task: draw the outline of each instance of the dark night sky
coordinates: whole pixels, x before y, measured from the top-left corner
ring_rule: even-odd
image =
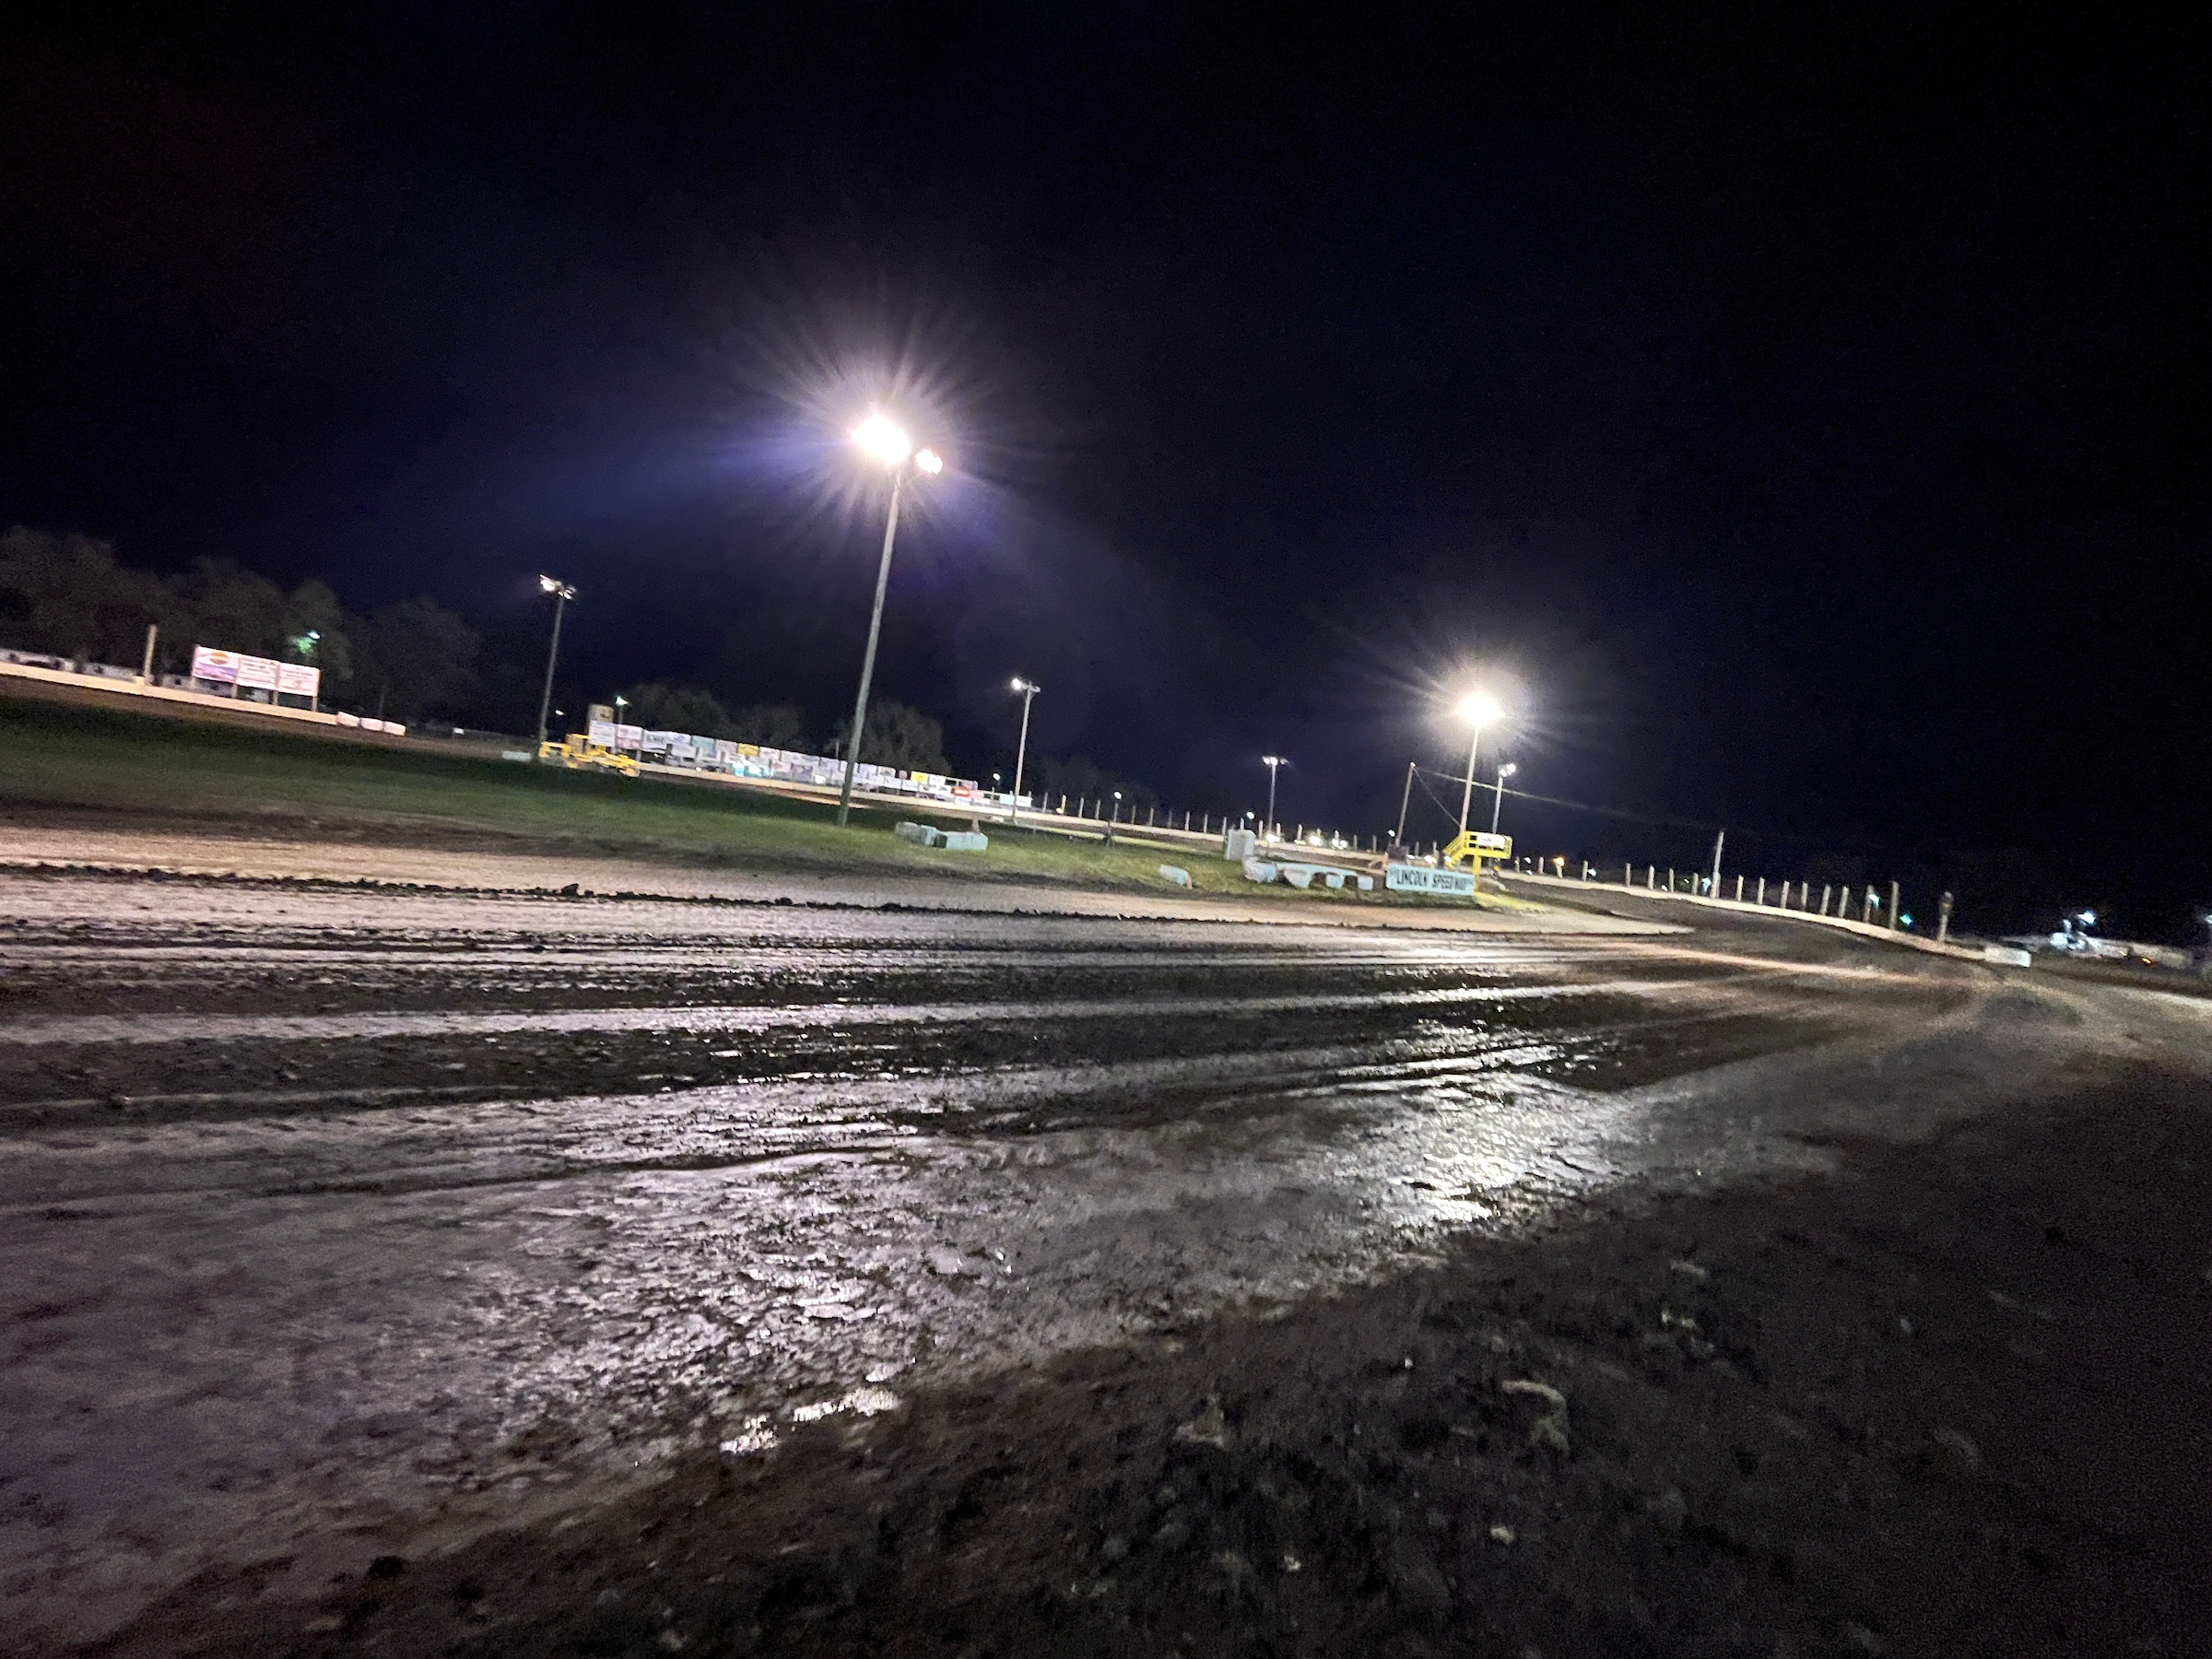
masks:
[[[1257,805],[1263,750],[1286,752],[1285,818],[1387,829],[1407,758],[1451,755],[1436,701],[1479,663],[1520,684],[1519,781],[1540,793],[1730,826],[1751,867],[1782,877],[1829,853],[1991,895],[2010,853],[2043,861],[2042,897],[2115,909],[2118,924],[2183,939],[2212,883],[2195,797],[2209,755],[2194,588],[2206,538],[2206,62],[2199,41],[2099,20],[2094,34],[1923,9],[1880,21],[1498,16],[1357,8],[1244,29],[1171,7],[519,7],[273,13],[197,6],[195,21],[34,25],[4,43],[1,519],[113,537],[126,560],[167,569],[222,552],[286,582],[323,572],[356,607],[428,590],[526,653],[539,569],[578,582],[571,697],[655,676],[705,682],[729,701],[797,700],[826,728],[855,676],[878,520],[835,435],[875,391],[933,418],[957,466],[900,545],[880,688],[947,717],[955,760],[984,775],[1010,759],[1013,672],[1041,678],[1040,740],[1151,781],[1171,802]],[[1710,837],[1512,806],[1526,848],[1696,860]]]

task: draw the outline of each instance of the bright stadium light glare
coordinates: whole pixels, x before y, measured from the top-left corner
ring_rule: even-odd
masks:
[[[912,442],[904,429],[879,413],[873,413],[851,430],[850,438],[865,453],[888,466],[896,467],[903,464],[912,453]]]
[[[940,455],[933,450],[924,447],[914,454],[915,465],[924,472],[934,476],[941,473],[944,464]]]
[[[1489,724],[1502,717],[1504,712],[1495,699],[1486,692],[1477,691],[1465,698],[1459,704],[1456,711],[1459,717],[1478,726]]]

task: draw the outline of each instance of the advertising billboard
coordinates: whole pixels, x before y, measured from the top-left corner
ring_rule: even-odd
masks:
[[[223,683],[236,683],[238,677],[239,653],[218,649],[194,645],[192,670],[192,677]]]
[[[314,698],[318,696],[321,670],[317,667],[300,664],[280,664],[276,665],[276,690],[283,694]]]

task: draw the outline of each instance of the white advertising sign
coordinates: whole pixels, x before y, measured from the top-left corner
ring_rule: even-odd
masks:
[[[236,658],[236,682],[240,687],[274,690],[277,688],[279,665],[275,660],[247,655],[241,655]]]
[[[641,747],[648,752],[665,752],[670,747],[672,741],[677,735],[671,732],[647,729],[641,733]]]
[[[614,722],[592,718],[588,723],[587,739],[593,744],[610,748],[616,747],[618,727]]]
[[[619,749],[633,750],[642,747],[644,733],[641,726],[618,722],[614,727],[616,737],[614,747]]]
[[[1392,863],[1386,866],[1385,884],[1388,890],[1434,893],[1471,898],[1475,890],[1475,877],[1471,872],[1415,865]]]
[[[193,677],[225,683],[235,683],[238,677],[238,654],[228,651],[194,645],[192,672]]]
[[[276,688],[283,694],[314,698],[319,694],[320,669],[311,665],[297,664],[278,664]]]

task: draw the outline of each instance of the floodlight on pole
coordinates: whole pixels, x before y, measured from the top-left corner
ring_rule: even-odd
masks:
[[[1262,763],[1267,766],[1270,771],[1269,794],[1266,816],[1263,825],[1263,835],[1269,840],[1280,839],[1276,832],[1275,815],[1277,780],[1280,767],[1288,762],[1286,758],[1271,755],[1261,757]]]
[[[905,429],[879,412],[873,412],[851,430],[848,437],[863,453],[891,470],[893,479],[863,667],[847,742],[837,822],[841,828],[848,823],[855,773],[865,730],[867,704],[903,489],[911,469],[933,477],[942,472],[945,462],[937,452],[925,448],[917,452]]]
[[[547,741],[547,720],[565,605],[577,597],[577,589],[551,576],[541,574],[539,578],[541,592],[556,599],[556,611],[552,629],[538,724],[538,740],[541,746]]]
[[[849,435],[854,445],[870,457],[890,467],[897,467],[904,464],[913,453],[912,441],[903,429],[879,413],[874,413],[853,429]]]
[[[1491,832],[1494,836],[1498,831],[1501,806],[1504,780],[1517,772],[1517,764],[1508,763],[1499,768],[1496,776],[1496,793],[1494,803]]]
[[[1478,690],[1463,699],[1456,709],[1459,717],[1469,722],[1472,727],[1466,778],[1464,782],[1462,808],[1459,819],[1459,829],[1463,835],[1466,833],[1471,806],[1471,794],[1480,735],[1483,726],[1502,717],[1503,710],[1494,698]]]
[[[1022,695],[1024,699],[1012,802],[1009,811],[1009,822],[1018,821],[1026,755],[1026,746],[1030,719],[1031,702],[1041,688],[1038,684],[1017,676],[1011,681],[1011,689]]]

